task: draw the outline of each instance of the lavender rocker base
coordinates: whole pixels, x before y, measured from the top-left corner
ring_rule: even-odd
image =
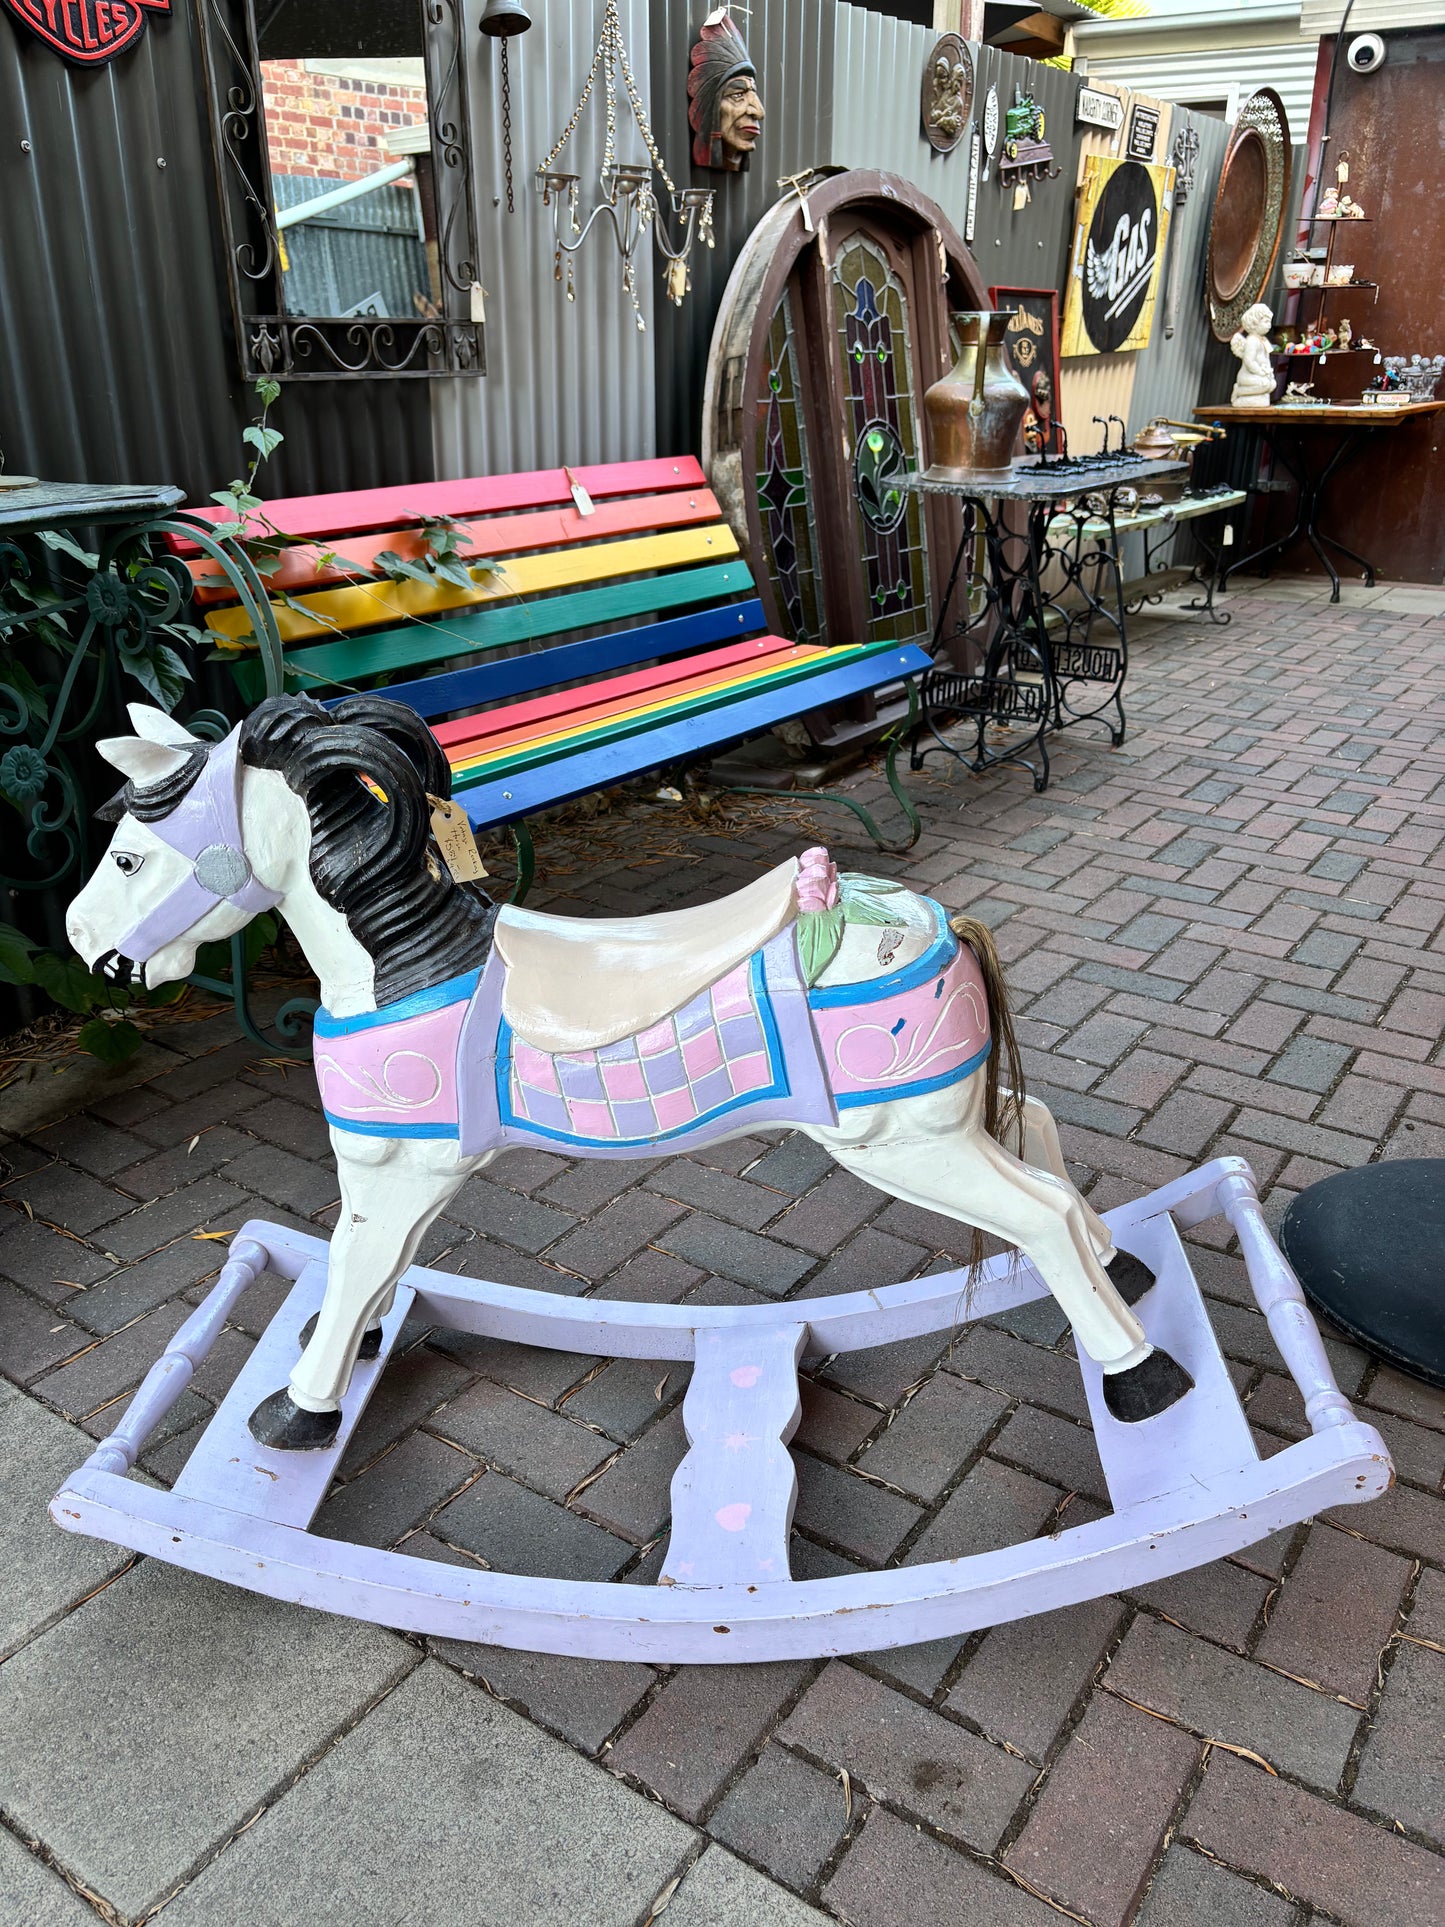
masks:
[[[803,1361],[951,1328],[964,1319],[966,1274],[958,1270],[872,1291],[777,1305],[704,1308],[573,1300],[413,1267],[400,1280],[376,1358],[357,1364],[332,1447],[298,1454],[258,1446],[246,1424],[260,1397],[285,1381],[325,1284],[327,1242],[256,1221],[241,1229],[215,1287],[148,1375],[122,1421],[51,1503],[55,1523],[269,1595],[408,1631],[561,1654],[668,1664],[745,1662],[844,1654],[952,1636],[1150,1582],[1235,1552],[1328,1506],[1367,1501],[1388,1489],[1394,1469],[1378,1432],[1357,1420],[1338,1387],[1296,1280],[1265,1226],[1248,1164],[1228,1157],[1105,1215],[1118,1244],[1157,1274],[1136,1305],[1149,1337],[1192,1375],[1195,1388],[1158,1417],[1123,1425],[1106,1410],[1098,1368],[1081,1356],[1080,1365],[1113,1512],[1051,1537],[957,1560],[800,1582],[789,1579],[788,1544],[796,1485],[787,1442],[799,1418],[798,1367]],[[443,1326],[558,1349],[694,1363],[683,1411],[690,1448],[673,1478],[671,1542],[657,1587],[557,1580],[464,1569],[314,1536],[308,1529],[411,1309]],[[1237,1233],[1255,1295],[1303,1396],[1313,1435],[1260,1460],[1176,1230],[1223,1212]],[[253,1278],[265,1267],[296,1282],[168,1493],[126,1476]],[[999,1259],[982,1271],[965,1310],[972,1320],[1046,1295],[1026,1264]]]

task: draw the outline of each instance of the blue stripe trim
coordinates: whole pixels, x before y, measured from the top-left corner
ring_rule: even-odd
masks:
[[[906,1084],[847,1094],[835,1094],[835,1101],[840,1111],[868,1106],[931,1093],[965,1079],[985,1063],[991,1053],[991,1040],[981,1051],[960,1066],[935,1077]]]
[[[325,1110],[323,1114],[330,1127],[356,1134],[392,1139],[403,1138],[458,1139],[460,1127],[456,1124],[432,1123],[394,1124],[382,1122],[360,1121],[338,1117]]]
[[[787,1070],[766,981],[762,951],[757,951],[750,960],[750,980],[774,1075],[770,1085],[738,1095],[684,1124],[642,1137],[598,1139],[545,1126],[515,1115],[510,1100],[513,1031],[504,1017],[499,1020],[496,1061],[496,1090],[500,1122],[505,1127],[567,1145],[602,1150],[632,1149],[680,1138],[699,1131],[744,1106],[792,1095]]]
[[[314,1023],[314,1035],[318,1037],[336,1037],[365,1031],[431,1012],[470,998],[477,986],[481,973],[479,969],[457,976],[374,1011],[340,1019],[331,1016],[324,1008],[317,1011]]]
[[[854,983],[812,988],[807,997],[811,1009],[826,1009],[873,1003],[914,989],[928,982],[953,961],[958,949],[958,941],[949,930],[941,907],[931,899],[923,898],[933,913],[938,934],[930,948],[913,962],[886,976]]]

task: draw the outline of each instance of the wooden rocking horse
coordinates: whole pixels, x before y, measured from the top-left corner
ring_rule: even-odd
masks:
[[[1391,1478],[1384,1446],[1340,1396],[1298,1287],[1263,1224],[1248,1166],[1229,1158],[1102,1219],[1069,1180],[1052,1116],[1023,1090],[999,965],[987,929],[891,882],[843,875],[816,849],[706,907],[631,920],[568,919],[494,905],[477,886],[455,884],[429,848],[430,799],[449,794],[449,768],[426,726],[405,706],[366,695],[325,708],[301,696],[269,699],[219,745],[201,743],[160,711],[132,706],[136,735],[98,745],[129,781],[104,814],[118,823],[108,855],[70,910],[68,933],[87,963],[115,981],[157,984],[187,975],[198,949],[274,906],[292,928],[322,982],[314,1061],[340,1177],[342,1211],[331,1244],[260,1222],[244,1226],[212,1292],[149,1375],[122,1423],[53,1502],[55,1520],[267,1592],[415,1630],[597,1656],[726,1661],[865,1649],[959,1632],[1162,1575],[1245,1545],[1325,1504],[1374,1496]],[[667,1560],[657,1591],[469,1572],[316,1538],[306,1530],[411,1306],[443,1325],[557,1348],[692,1361]],[[874,1291],[762,1307],[659,1307],[559,1298],[414,1267],[420,1236],[465,1180],[511,1145],[545,1146],[575,1157],[638,1157],[697,1147],[765,1127],[799,1129],[877,1188],[998,1236],[1022,1255]],[[787,1577],[800,1362],[958,1325],[1048,1291],[1070,1317],[1115,1512],[1052,1540],[934,1565],[806,1583]],[[1304,1392],[1315,1436],[1261,1464],[1174,1228],[1224,1210],[1237,1230],[1263,1310]],[[267,1267],[297,1281],[168,1495],[124,1477],[251,1279]]]

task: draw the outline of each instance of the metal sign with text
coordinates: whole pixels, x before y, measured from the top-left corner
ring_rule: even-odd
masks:
[[[171,0],[0,0],[14,18],[61,56],[80,66],[98,66],[112,59],[134,43],[143,32],[147,12],[170,13]]]
[[[1076,101],[1075,114],[1076,122],[1099,127],[1111,131],[1117,130],[1123,122],[1123,103],[1116,95],[1081,86]]]

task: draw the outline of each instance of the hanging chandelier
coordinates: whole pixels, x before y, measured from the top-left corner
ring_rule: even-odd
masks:
[[[606,0],[602,30],[589,74],[562,134],[536,172],[544,207],[551,207],[555,240],[554,279],[564,284],[568,301],[575,301],[574,257],[602,218],[610,221],[622,261],[622,285],[631,302],[639,330],[647,327],[636,289],[636,253],[649,229],[666,264],[666,292],[673,303],[680,306],[690,286],[689,256],[695,238],[713,247],[712,189],[679,189],[671,178],[655,140],[632,73],[622,31],[619,0]],[[603,83],[606,131],[599,177],[603,197],[583,222],[579,216],[581,176],[555,166],[573,135],[590,100],[600,73]],[[647,162],[622,162],[617,157],[618,76],[649,157]],[[674,249],[666,232],[653,181],[654,169],[668,192],[672,214],[681,218],[681,240]]]

